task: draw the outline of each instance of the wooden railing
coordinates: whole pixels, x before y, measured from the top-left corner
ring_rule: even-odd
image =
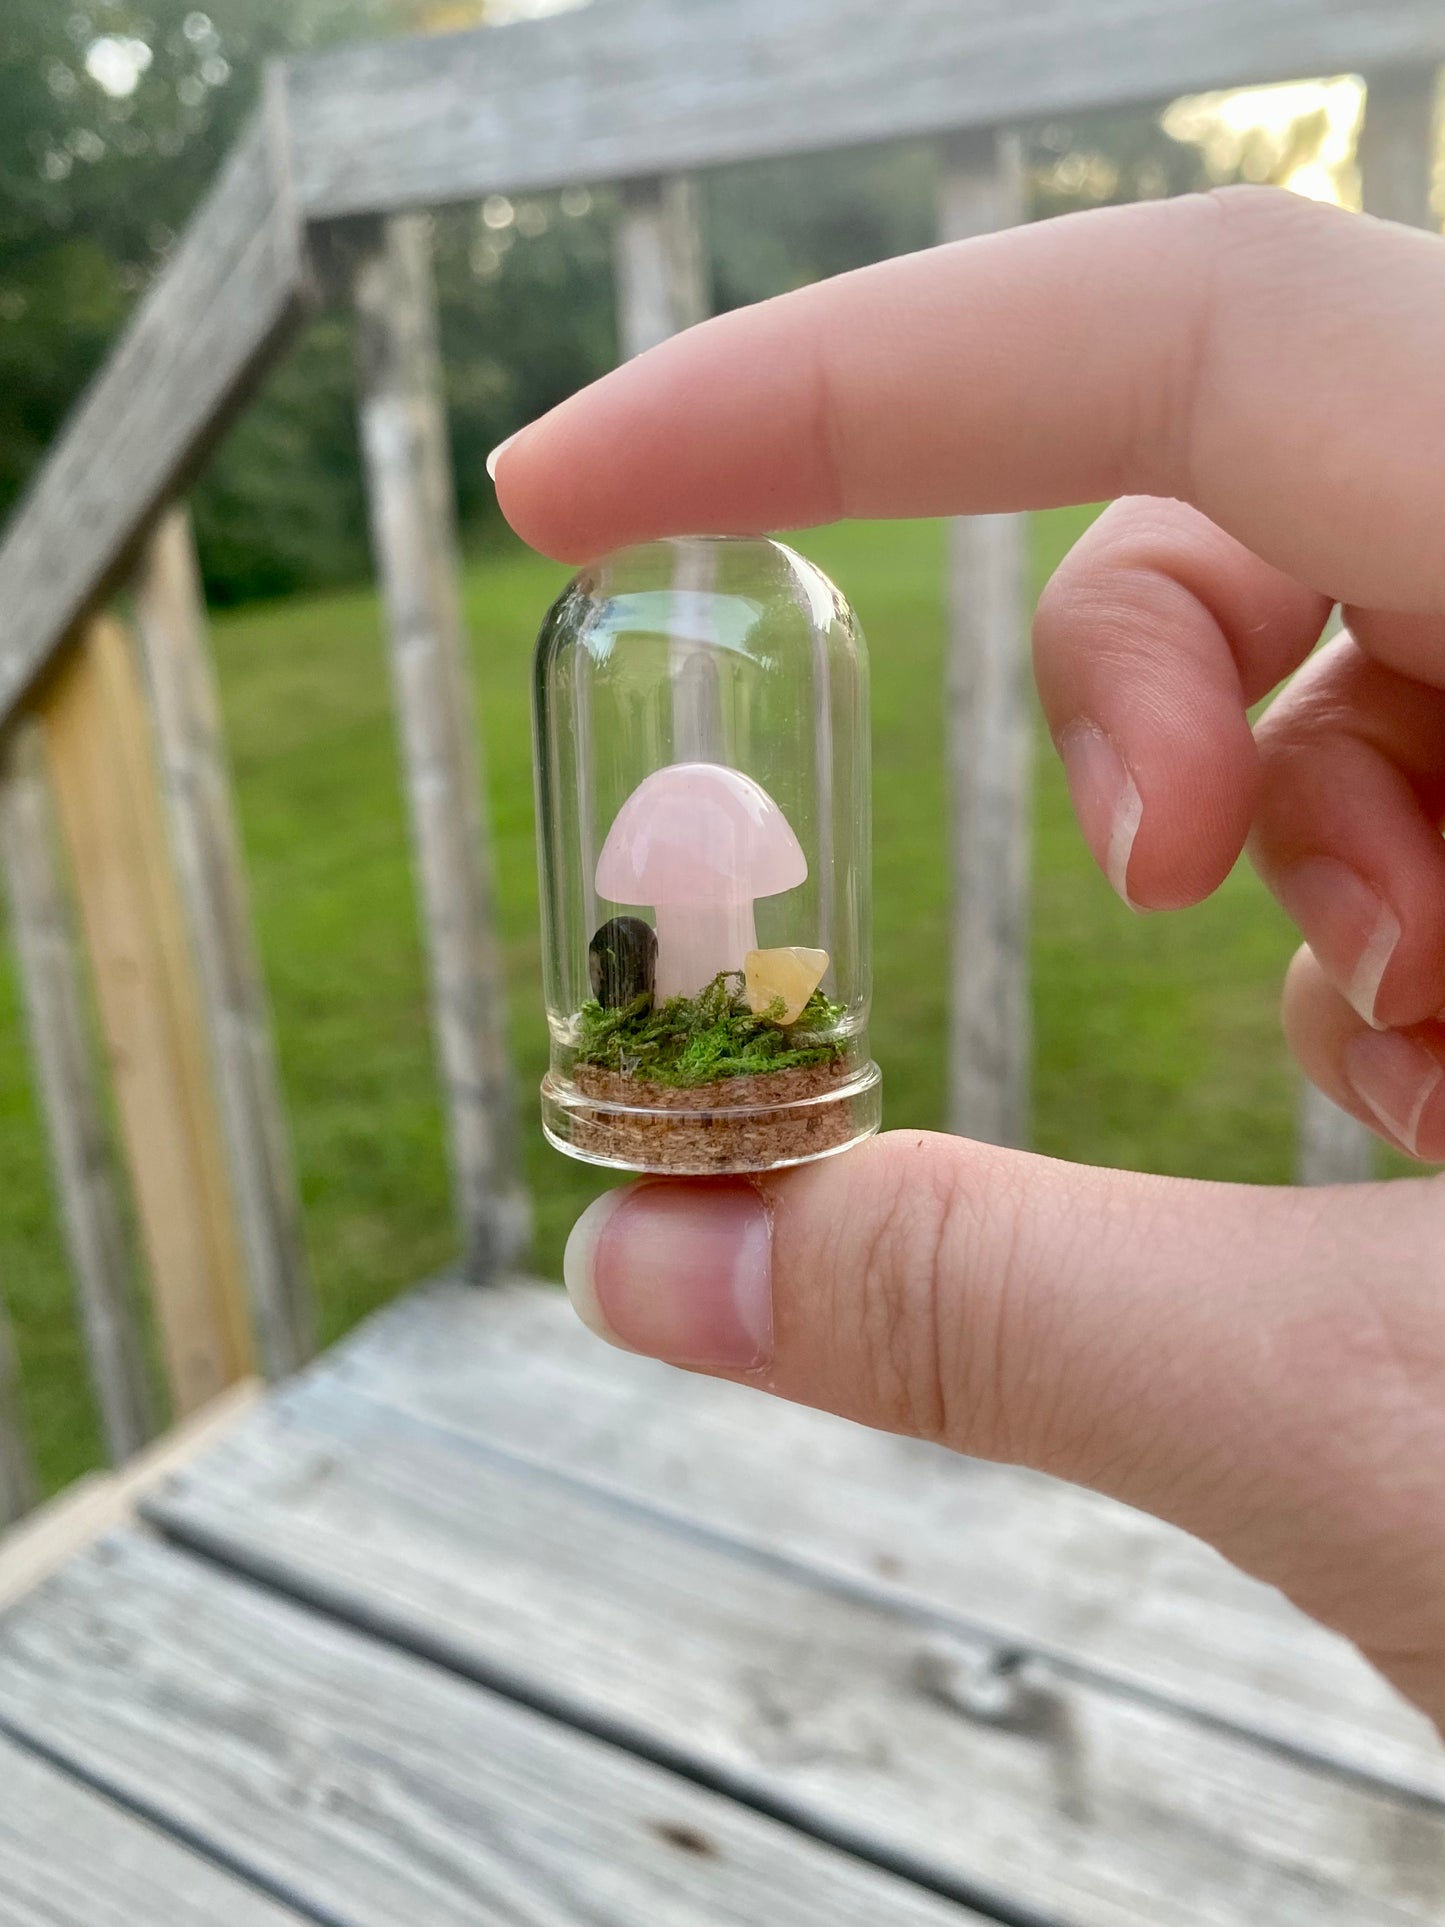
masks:
[[[1105,10],[1054,0],[598,0],[589,8],[534,23],[331,54],[274,68],[253,121],[103,370],[74,413],[0,543],[0,855],[71,1266],[108,1449],[119,1461],[157,1429],[105,1121],[112,1099],[174,1408],[187,1412],[251,1369],[281,1376],[308,1356],[313,1325],[283,1113],[234,820],[184,488],[212,442],[309,313],[326,299],[351,298],[358,317],[360,416],[375,551],[384,594],[459,1233],[466,1270],[481,1280],[515,1258],[527,1228],[467,664],[425,208],[489,194],[602,181],[620,183],[616,262],[621,352],[636,353],[707,311],[707,271],[692,177],[727,162],[924,136],[940,140],[940,237],[981,233],[1025,218],[1019,127],[1055,114],[1149,105],[1204,88],[1355,70],[1369,79],[1360,157],[1368,209],[1426,224],[1445,10],[1437,0],[1129,0]],[[960,520],[950,531],[948,697],[952,838],[951,1127],[1003,1143],[1027,1140],[1030,749],[1022,518]],[[1368,1141],[1351,1121],[1314,1097],[1303,1105],[1302,1176],[1362,1176]],[[0,1524],[30,1504],[35,1488],[15,1412],[13,1348],[0,1313]]]

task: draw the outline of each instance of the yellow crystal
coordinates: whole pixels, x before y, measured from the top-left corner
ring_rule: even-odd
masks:
[[[827,970],[829,959],[826,950],[797,946],[748,951],[744,962],[745,994],[749,1009],[757,1016],[768,1015],[781,998],[783,1006],[782,1015],[774,1020],[785,1026],[796,1022]]]

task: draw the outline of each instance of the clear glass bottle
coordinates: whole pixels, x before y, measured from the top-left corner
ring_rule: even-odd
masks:
[[[862,634],[844,598],[818,569],[782,544],[759,538],[687,538],[631,547],[581,571],[546,616],[534,661],[534,733],[545,992],[552,1050],[542,1092],[544,1130],[556,1148],[586,1161],[641,1172],[700,1174],[769,1170],[837,1152],[878,1129],[881,1075],[869,1056],[870,802],[867,660]]]

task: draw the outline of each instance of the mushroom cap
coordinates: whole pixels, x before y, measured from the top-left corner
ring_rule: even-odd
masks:
[[[625,802],[611,826],[597,864],[595,882],[599,895],[614,902],[653,905],[745,901],[780,893],[801,884],[809,874],[804,853],[782,810],[762,786],[739,771],[715,763],[697,762],[667,766],[644,779]]]

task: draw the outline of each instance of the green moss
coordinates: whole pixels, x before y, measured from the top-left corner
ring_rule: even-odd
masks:
[[[593,1000],[580,1011],[578,1061],[674,1088],[692,1088],[727,1078],[831,1064],[841,1056],[843,1048],[834,1035],[844,1015],[843,1008],[815,990],[795,1025],[784,1028],[777,1020],[784,1007],[780,999],[764,1016],[754,1015],[741,997],[742,974],[723,972],[693,999],[681,995],[657,1005],[647,993],[618,1009],[605,1009]]]

